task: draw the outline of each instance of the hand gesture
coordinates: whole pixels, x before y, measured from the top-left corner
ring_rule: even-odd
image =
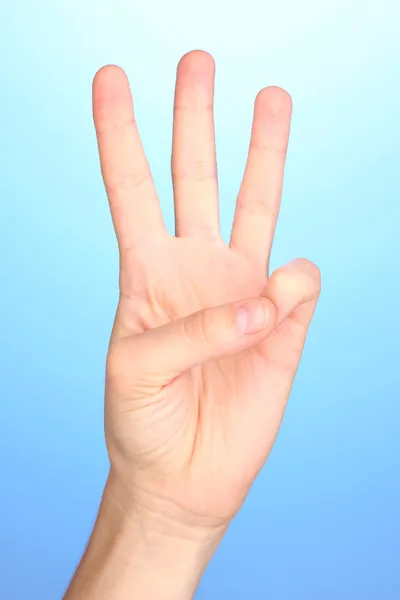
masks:
[[[213,112],[214,62],[207,53],[196,51],[185,55],[178,65],[174,111],[172,165],[176,231],[174,237],[167,232],[136,124],[127,77],[119,67],[108,66],[99,71],[93,84],[94,116],[103,175],[120,252],[120,297],[107,359],[105,426],[112,475],[141,509],[196,528],[224,528],[236,512],[272,448],[281,421],[320,290],[319,270],[305,259],[296,260],[268,275],[268,265],[280,200],[291,113],[291,99],[284,90],[274,87],[263,89],[256,98],[248,159],[238,197],[229,246],[220,238]]]

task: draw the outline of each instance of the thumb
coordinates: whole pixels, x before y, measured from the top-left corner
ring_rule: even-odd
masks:
[[[129,361],[129,369],[132,376],[143,384],[146,380],[151,386],[162,387],[187,370],[197,365],[236,354],[253,346],[265,339],[274,328],[276,319],[276,310],[274,304],[264,296],[225,305],[204,309],[180,319],[123,340],[130,346],[126,356]]]

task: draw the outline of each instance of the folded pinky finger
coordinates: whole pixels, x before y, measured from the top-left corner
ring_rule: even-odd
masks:
[[[319,269],[315,264],[305,259],[296,259],[273,272],[267,284],[263,294],[273,302],[277,310],[277,326],[283,323],[284,320],[290,316],[295,317],[298,322],[307,327],[312,318],[321,288],[321,278]]]
[[[315,310],[321,289],[321,279],[318,267],[306,259],[297,259],[273,272],[264,289],[262,295],[272,301],[277,311],[276,327],[269,337],[260,346],[260,350],[272,369],[286,373],[287,377],[283,378],[281,382],[286,393],[290,389],[291,383],[296,372],[303,350],[309,326]]]

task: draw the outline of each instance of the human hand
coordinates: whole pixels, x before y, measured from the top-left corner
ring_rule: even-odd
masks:
[[[156,522],[187,537],[218,540],[241,505],[254,479],[266,460],[276,437],[320,290],[319,270],[307,260],[296,260],[268,275],[269,256],[279,207],[291,112],[291,99],[285,91],[271,86],[257,95],[248,160],[238,198],[229,247],[220,238],[213,116],[214,62],[207,53],[196,51],[184,56],[178,67],[175,99],[172,162],[176,228],[176,238],[167,233],[134,118],[130,92],[125,74],[117,67],[105,67],[96,74],[93,90],[93,107],[103,176],[120,251],[120,297],[107,359],[105,424],[111,476],[123,507],[131,505],[146,523]]]

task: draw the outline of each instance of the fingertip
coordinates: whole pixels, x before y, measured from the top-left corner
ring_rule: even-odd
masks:
[[[94,76],[93,81],[93,87],[99,87],[97,86],[107,85],[123,81],[127,81],[127,76],[124,70],[120,66],[112,64],[107,64],[98,69]]]
[[[236,309],[236,323],[238,328],[241,333],[248,335],[259,333],[263,331],[266,333],[273,329],[276,319],[276,309],[273,303],[268,299],[264,297],[260,297],[258,298],[248,300],[238,305]]]
[[[93,79],[92,92],[93,113],[96,129],[99,133],[106,130],[110,127],[114,127],[117,123],[124,123],[133,119],[132,115],[133,113],[132,98],[128,78],[124,70],[119,66],[110,64],[102,67],[98,70]]]
[[[259,91],[256,97],[255,102],[256,107],[267,111],[273,115],[283,113],[290,114],[292,109],[292,99],[289,93],[284,89],[277,86],[268,86]]]
[[[294,261],[274,271],[271,275],[267,284],[267,289],[270,296],[277,302],[276,297],[280,299],[283,297],[289,298],[294,297],[298,297],[302,289],[304,279],[302,270],[297,268]]]
[[[277,324],[279,325],[285,318],[296,310],[301,306],[311,305],[314,306],[319,297],[321,285],[320,280],[321,278],[319,268],[313,263],[306,259],[296,259],[273,272],[265,288],[265,293],[274,303],[277,308]]]
[[[213,56],[205,50],[197,49],[190,51],[183,55],[178,64],[178,71],[182,72],[185,71],[192,72],[190,71],[203,72],[210,73],[215,71],[215,62]]]
[[[308,284],[307,287],[314,298],[319,295],[321,288],[321,272],[319,268],[316,264],[309,260],[304,258],[298,258],[291,261],[287,266],[298,273],[298,276],[302,276],[304,280],[308,280]]]
[[[277,316],[277,309],[275,305],[271,299],[262,296],[265,308],[268,314],[269,322],[272,326],[276,320]]]

